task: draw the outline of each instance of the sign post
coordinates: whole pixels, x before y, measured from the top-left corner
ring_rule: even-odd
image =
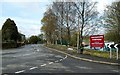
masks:
[[[110,60],[112,57],[112,48],[115,48],[116,50],[116,60],[118,60],[118,56],[119,58],[118,53],[118,46],[117,48],[118,44],[109,44],[108,46],[110,50]]]
[[[104,35],[91,35],[90,38],[90,45],[91,49],[93,46],[94,48],[97,47],[103,48],[104,46]]]
[[[116,45],[114,46],[116,49],[116,58],[118,61],[118,46],[117,48],[118,44],[114,44]]]
[[[108,46],[110,50],[110,60],[112,57],[112,50],[110,46],[113,44],[109,44]]]

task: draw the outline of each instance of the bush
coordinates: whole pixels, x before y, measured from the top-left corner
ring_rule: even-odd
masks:
[[[19,47],[25,44],[20,43],[17,43],[13,41],[9,42],[6,42],[2,43],[2,49],[15,48]]]

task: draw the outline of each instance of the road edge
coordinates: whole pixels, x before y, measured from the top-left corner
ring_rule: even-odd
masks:
[[[84,58],[79,57],[66,53],[62,51],[60,51],[56,49],[51,48],[44,46],[44,47],[49,49],[52,50],[56,51],[63,54],[68,55],[68,56],[73,58],[76,59],[86,61],[97,63],[110,65],[119,66],[120,66],[120,64],[119,63],[115,63],[102,61],[93,60]]]

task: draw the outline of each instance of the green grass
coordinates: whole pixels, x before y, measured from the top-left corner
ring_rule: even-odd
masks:
[[[61,45],[47,45],[47,47],[48,47],[60,50],[64,51],[67,50],[67,46]]]
[[[106,51],[107,52],[103,51],[99,51],[87,49],[85,49],[84,52],[84,54],[88,54],[94,56],[106,58],[109,58],[110,57],[110,53]],[[112,58],[115,59],[116,59],[116,52],[112,52]],[[120,54],[119,55],[120,57]]]
[[[83,54],[88,55],[99,57],[105,58],[109,58],[109,52],[98,51],[96,50],[84,49]],[[75,50],[70,51],[72,50],[68,51],[67,49],[68,47],[67,46],[59,45],[48,45],[46,46],[52,48],[62,51],[69,53],[73,55],[80,55],[77,53],[77,49],[76,48],[72,48]],[[116,59],[116,52],[112,52],[112,58],[115,59]],[[120,56],[120,54],[118,55]],[[120,57],[119,57],[119,58],[120,58]]]

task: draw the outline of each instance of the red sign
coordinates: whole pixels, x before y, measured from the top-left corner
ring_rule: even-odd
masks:
[[[104,47],[104,35],[91,35],[90,38],[90,45],[91,49],[93,47],[100,47],[100,48]]]

